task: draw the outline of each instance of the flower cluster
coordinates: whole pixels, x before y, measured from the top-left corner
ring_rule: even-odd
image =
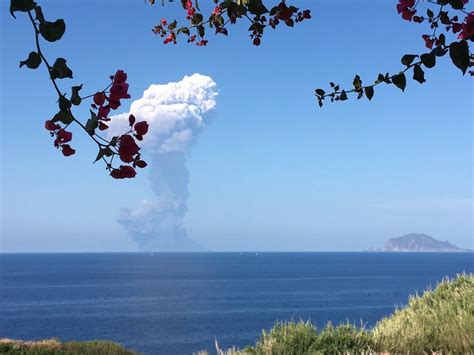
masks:
[[[108,127],[104,122],[110,121],[109,114],[111,110],[115,110],[121,106],[121,99],[127,99],[131,97],[128,93],[129,84],[126,83],[127,75],[123,70],[118,70],[115,74],[110,76],[111,84],[103,91],[94,94],[93,99],[94,103],[90,106],[97,111],[98,123],[98,127],[101,131],[107,129]],[[109,92],[105,91],[110,88]]]
[[[142,121],[135,123],[135,117],[132,113],[129,118],[130,131],[122,135],[118,139],[118,154],[121,161],[128,164],[132,162],[132,166],[128,165],[122,165],[118,168],[114,168],[110,167],[112,177],[117,179],[132,178],[136,176],[135,168],[145,168],[148,164],[142,160],[139,152],[140,148],[137,144],[134,138],[140,141],[142,140],[144,135],[148,132],[149,125],[146,121]]]
[[[474,37],[474,12],[469,12],[471,13],[468,13],[463,22],[464,23],[452,23],[452,29],[454,33],[456,33],[460,32],[458,36],[458,39],[464,40],[468,40],[469,39],[472,41]]]
[[[45,123],[45,129],[49,131],[52,137],[55,137],[54,143],[53,143],[56,148],[61,149],[63,155],[67,157],[72,155],[76,152],[69,144],[65,144],[72,140],[72,133],[66,130],[56,123],[51,120],[47,120]]]

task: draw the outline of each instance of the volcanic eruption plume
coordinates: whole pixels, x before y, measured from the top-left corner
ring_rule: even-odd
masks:
[[[187,209],[189,174],[185,164],[187,156],[197,136],[210,122],[212,115],[211,111],[215,108],[217,95],[216,84],[210,77],[198,74],[184,77],[181,81],[160,85],[154,84],[144,91],[143,96],[131,104],[130,112],[114,116],[110,131],[112,135],[128,130],[128,117],[131,112],[138,121],[145,120],[149,123],[149,130],[141,145],[149,163],[149,180],[155,196],[152,200],[143,200],[137,210],[123,208],[118,218],[118,223],[124,227],[132,239],[136,241],[142,251],[190,251],[202,248],[188,237],[183,222]]]

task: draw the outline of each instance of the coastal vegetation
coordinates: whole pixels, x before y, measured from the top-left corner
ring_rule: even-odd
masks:
[[[132,355],[136,353],[126,349],[119,344],[108,341],[65,342],[63,343],[56,339],[52,339],[36,341],[22,341],[7,339],[0,339],[0,354],[19,355],[51,355],[49,354],[60,355],[87,354],[92,355]]]
[[[462,274],[452,280],[446,279],[439,283],[434,290],[427,290],[421,295],[412,295],[407,305],[398,309],[391,315],[381,320],[370,330],[347,323],[336,326],[329,324],[319,332],[315,325],[307,320],[278,322],[268,331],[264,330],[255,345],[240,349],[234,348],[222,351],[216,341],[216,348],[218,355],[285,355],[348,354],[397,354],[401,353],[420,354],[474,354],[474,274]],[[130,355],[135,353],[115,343],[107,341],[73,342],[62,343],[55,339],[34,342],[0,339],[0,354],[42,355],[53,354],[80,354],[107,355],[111,354]],[[205,350],[198,355],[208,354]]]
[[[219,355],[249,355],[253,354],[270,355],[327,354],[359,354],[386,353],[397,354],[402,353],[421,354],[425,353],[454,354],[474,354],[474,274],[463,274],[452,280],[446,279],[438,284],[435,290],[426,290],[422,296],[416,295],[411,296],[407,305],[398,309],[391,315],[381,320],[370,330],[350,324],[343,324],[336,326],[329,324],[319,332],[314,325],[307,321],[297,321],[277,322],[270,331],[264,331],[255,344],[242,350],[236,349],[222,350],[216,345]]]

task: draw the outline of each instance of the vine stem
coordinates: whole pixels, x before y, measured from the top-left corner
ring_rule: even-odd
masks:
[[[49,63],[47,59],[44,55],[41,49],[39,38],[40,32],[30,10],[28,11],[28,15],[33,26],[35,34],[35,38],[36,48],[38,53],[45,65],[48,71],[49,77],[52,83],[59,98],[66,96],[62,94],[57,84],[55,79],[51,75],[53,67]],[[94,135],[91,135],[84,124],[75,118],[70,109],[68,109],[68,112],[71,116],[73,121],[79,125],[91,138],[99,147],[105,146],[95,138]],[[107,143],[111,143],[110,142],[104,139]]]

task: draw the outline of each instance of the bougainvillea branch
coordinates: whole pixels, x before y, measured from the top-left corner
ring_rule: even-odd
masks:
[[[81,97],[79,93],[83,85],[71,87],[71,96],[67,99],[66,94],[62,92],[58,83],[58,79],[73,78],[73,73],[67,64],[67,59],[59,58],[51,65],[41,49],[41,37],[48,42],[54,42],[61,39],[66,29],[64,19],[59,19],[54,22],[46,21],[41,8],[33,0],[11,0],[10,9],[12,16],[18,11],[27,13],[34,30],[35,38],[35,51],[30,52],[27,59],[20,62],[20,67],[26,66],[31,69],[37,69],[43,63],[48,72],[50,80],[58,96],[58,102],[59,110],[52,119],[45,121],[45,129],[55,138],[53,143],[56,148],[61,149],[62,154],[67,157],[75,154],[76,150],[71,147],[72,133],[66,129],[72,124],[77,124],[94,141],[98,148],[98,153],[94,162],[102,160],[112,177],[117,179],[132,178],[136,176],[136,168],[143,168],[147,166],[146,162],[141,159],[139,147],[134,139],[141,141],[148,130],[148,124],[144,121],[135,123],[135,117],[131,114],[129,118],[130,130],[121,135],[113,137],[109,140],[96,132],[109,129],[107,122],[112,121],[108,116],[111,110],[115,110],[120,107],[122,99],[129,99],[127,78],[127,74],[122,70],[117,70],[115,74],[110,76],[111,83],[103,90],[90,95]],[[90,118],[84,123],[75,117],[71,107],[80,105],[87,98],[94,98],[90,108]],[[118,168],[112,165],[116,155],[123,163]]]
[[[356,75],[353,81],[353,89],[341,89],[339,84],[330,83],[331,89],[327,92],[320,88],[315,90],[315,94],[319,107],[323,106],[324,101],[328,98],[331,102],[338,101],[344,101],[348,99],[348,94],[357,94],[357,99],[365,97],[370,101],[374,94],[374,88],[381,83],[392,84],[403,91],[405,90],[407,81],[405,73],[412,68],[413,78],[421,84],[425,82],[425,74],[423,68],[432,69],[436,64],[437,58],[442,57],[449,53],[452,62],[464,75],[470,67],[474,66],[474,57],[470,50],[469,45],[474,39],[474,12],[466,12],[465,7],[469,0],[438,0],[430,3],[438,6],[437,15],[430,7],[426,11],[426,17],[416,15],[420,1],[410,0],[399,0],[396,8],[404,20],[417,23],[428,23],[432,31],[431,35],[425,34],[421,35],[426,47],[430,51],[420,55],[412,54],[405,54],[401,59],[401,63],[406,67],[396,74],[379,74],[377,78],[372,84],[363,86],[360,76]],[[446,45],[446,38],[450,33],[458,38]],[[445,32],[437,35],[437,31],[445,25]],[[463,22],[459,23],[459,13],[465,15]],[[453,10],[458,12],[452,16],[448,13]],[[451,6],[451,10],[445,9]],[[471,77],[474,72],[470,71]]]
[[[197,0],[181,0],[182,7],[186,12],[186,19],[189,25],[178,28],[178,22],[175,20],[170,22],[164,18],[151,30],[156,34],[164,38],[163,44],[173,43],[176,44],[180,34],[186,36],[188,43],[194,43],[198,46],[205,46],[209,42],[206,38],[206,26],[210,29],[214,29],[216,34],[228,35],[228,24],[234,24],[240,19],[247,19],[251,25],[248,28],[253,45],[259,46],[266,27],[269,26],[275,29],[279,24],[283,23],[292,28],[295,24],[311,18],[311,14],[310,10],[305,10],[301,11],[294,6],[288,6],[284,0],[277,5],[268,10],[261,0],[213,0],[215,6],[211,14],[206,18],[200,10]],[[154,4],[155,0],[149,0],[149,4]]]

